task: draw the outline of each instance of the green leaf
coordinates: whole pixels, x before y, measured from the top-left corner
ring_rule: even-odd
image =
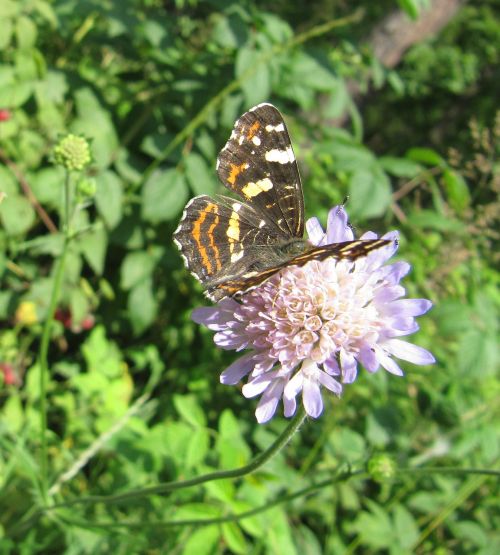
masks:
[[[152,324],[156,316],[158,307],[158,303],[154,294],[152,279],[145,279],[133,287],[129,295],[127,305],[133,330],[136,335],[141,333]]]
[[[367,499],[365,501],[371,511],[363,511],[359,513],[352,527],[361,537],[364,544],[376,549],[381,549],[389,547],[394,540],[394,528],[390,518],[385,509],[381,507],[371,500]]]
[[[4,18],[14,16],[18,14],[23,8],[22,4],[16,0],[2,0],[0,3],[0,18]]]
[[[194,468],[203,462],[209,450],[210,440],[210,436],[208,430],[200,428],[193,430],[192,434],[189,440],[185,462],[187,468]]]
[[[469,189],[462,175],[455,171],[446,169],[443,174],[443,178],[449,202],[453,209],[459,214],[463,214],[464,210],[469,207],[471,199]]]
[[[190,395],[174,395],[173,399],[174,405],[177,411],[184,420],[196,428],[200,427],[204,428],[207,424],[205,414],[199,405],[196,398]]]
[[[53,167],[51,168],[44,168],[38,171],[30,177],[30,182],[32,190],[39,202],[52,208],[58,209],[61,207],[63,199],[64,171],[62,167]]]
[[[406,153],[405,157],[416,162],[420,162],[429,166],[445,167],[446,163],[444,159],[435,151],[433,149],[420,147],[416,147],[408,150]]]
[[[70,309],[72,320],[73,325],[78,326],[87,315],[89,311],[89,304],[88,300],[86,296],[81,289],[77,288],[72,288],[70,296]]]
[[[4,50],[10,45],[13,31],[13,27],[12,20],[8,19],[2,18],[2,31],[0,34],[0,51]]]
[[[31,19],[23,15],[17,18],[16,27],[16,34],[17,44],[20,49],[24,50],[32,48],[35,44],[37,37],[37,28]]]
[[[21,106],[29,99],[33,92],[33,83],[20,82],[19,83],[5,84],[0,84],[0,106],[7,106],[11,108],[17,108]]]
[[[71,126],[71,130],[76,133],[81,134],[92,140],[91,146],[94,163],[101,169],[108,167],[113,161],[119,147],[119,141],[113,123],[111,113],[106,110],[100,103],[94,92],[89,88],[77,89],[74,95],[78,117],[73,122]]]
[[[97,190],[95,198],[96,207],[109,229],[115,228],[121,220],[123,211],[122,203],[123,201],[123,189],[122,182],[114,172],[110,171],[105,171],[97,176]]]
[[[393,510],[395,531],[398,542],[404,549],[410,549],[416,541],[418,539],[419,533],[418,527],[414,518],[404,506],[397,504]]]
[[[349,211],[352,216],[361,219],[365,219],[382,216],[391,204],[391,189],[389,181],[385,173],[374,166],[371,170],[361,169],[353,173],[349,181]]]
[[[466,229],[465,223],[452,218],[447,218],[431,210],[420,210],[417,212],[412,212],[408,217],[408,225],[423,229],[431,229],[439,231],[446,231],[458,233],[464,233]]]
[[[387,156],[378,158],[381,167],[389,173],[397,177],[403,177],[412,178],[421,173],[422,167],[420,164],[406,158],[402,158]]]
[[[471,521],[461,521],[453,523],[453,530],[454,534],[457,538],[471,542],[474,545],[480,547],[486,547],[488,544],[488,536],[483,528],[477,522]]]
[[[193,531],[189,535],[183,546],[182,555],[214,555],[216,547],[219,541],[219,530],[217,526],[207,526]]]
[[[99,227],[86,232],[77,238],[77,243],[80,251],[89,265],[97,275],[102,275],[104,268],[104,264],[107,250],[108,240],[108,235],[104,229]]]
[[[294,79],[303,86],[320,91],[326,91],[330,92],[332,88],[337,86],[337,79],[329,68],[322,64],[314,57],[302,51],[295,53],[293,60],[293,64],[291,71]]]
[[[174,219],[178,216],[185,204],[188,198],[188,190],[186,181],[183,175],[174,169],[164,171],[158,170],[153,173],[145,184],[142,191],[142,215],[144,219],[154,224]]]
[[[214,19],[216,21],[212,31],[212,39],[221,46],[228,49],[234,49],[241,48],[246,43],[248,35],[248,26],[242,19],[240,13],[235,13],[227,16],[217,13]]]
[[[331,155],[335,163],[335,169],[338,171],[358,171],[363,170],[368,171],[375,164],[375,157],[368,149],[356,143],[342,140],[335,140],[337,141],[325,142],[320,152]]]
[[[0,192],[6,193],[7,197],[12,195],[16,196],[19,191],[19,187],[14,177],[11,172],[6,166],[0,165]]]
[[[246,46],[238,50],[235,67],[236,76],[240,81],[241,88],[245,97],[246,104],[250,106],[257,104],[264,101],[270,96],[271,86],[269,67],[261,61],[261,53],[253,48]]]
[[[156,265],[156,259],[152,255],[145,251],[136,251],[128,254],[122,263],[120,275],[120,285],[122,289],[128,290],[130,289],[145,279],[150,277]]]
[[[26,233],[32,226],[35,222],[35,212],[31,204],[25,197],[18,195],[9,195],[0,205],[0,216],[4,227],[7,233],[14,236]]]
[[[227,409],[222,412],[219,422],[219,435],[217,439],[216,448],[220,458],[220,466],[223,468],[232,468],[243,465],[248,462],[251,456],[250,450],[243,437],[240,427],[240,423],[233,414],[231,410]]]
[[[228,546],[232,553],[240,554],[244,554],[248,553],[248,546],[244,536],[238,524],[234,523],[223,523],[222,526],[222,531],[223,537]]]
[[[196,153],[191,153],[185,158],[186,177],[191,189],[195,195],[205,194],[214,195],[217,185],[214,175],[215,175],[215,171],[208,167],[203,157]]]

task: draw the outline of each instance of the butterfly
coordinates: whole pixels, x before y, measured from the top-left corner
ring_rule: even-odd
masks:
[[[174,242],[179,248],[187,269],[203,284],[207,297],[216,302],[226,297],[239,297],[286,267],[303,265],[312,260],[323,260],[330,257],[340,260],[355,260],[391,242],[383,239],[349,241],[314,247],[304,236],[304,205],[302,185],[297,164],[285,122],[277,108],[266,102],[252,108],[237,120],[230,137],[218,157],[216,169],[221,183],[241,200],[226,196],[211,197],[206,195],[197,196],[188,202],[174,236]]]

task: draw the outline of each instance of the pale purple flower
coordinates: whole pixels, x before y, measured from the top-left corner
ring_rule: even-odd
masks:
[[[301,394],[306,414],[316,419],[323,410],[321,386],[340,396],[343,384],[351,383],[356,379],[359,362],[370,372],[376,372],[380,367],[400,377],[403,373],[394,357],[421,365],[436,362],[431,352],[398,338],[419,330],[414,318],[427,312],[432,305],[427,299],[404,299],[405,289],[398,283],[411,270],[407,262],[385,264],[397,249],[397,232],[389,232],[382,237],[393,242],[355,261],[336,261],[332,257],[320,262],[312,261],[301,267],[289,267],[273,276],[257,288],[248,292],[238,301],[227,297],[212,307],[198,308],[192,313],[193,320],[215,331],[214,342],[226,350],[248,351],[221,374],[221,383],[235,385],[247,375],[247,381],[242,390],[245,397],[262,396],[255,412],[258,422],[263,423],[271,419],[281,398],[283,402],[285,416],[290,417],[296,412],[297,395]],[[326,234],[316,218],[310,219],[306,225],[310,241],[316,245],[354,240],[344,207],[336,207],[330,210]],[[369,231],[360,239],[377,239],[376,235]]]

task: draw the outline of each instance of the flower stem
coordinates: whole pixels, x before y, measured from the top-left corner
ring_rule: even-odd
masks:
[[[103,502],[107,504],[124,502],[129,500],[157,494],[163,494],[172,491],[197,485],[216,480],[241,477],[253,472],[262,466],[282,449],[291,439],[295,433],[301,426],[305,418],[305,413],[304,409],[301,405],[296,414],[282,433],[268,449],[254,458],[250,463],[242,467],[229,470],[213,472],[187,480],[180,481],[168,482],[147,488],[143,488],[138,490],[134,490],[121,494],[109,496],[94,496],[82,497],[53,505],[52,509],[72,506],[78,504],[85,504]]]
[[[70,172],[67,170],[64,186],[64,220],[63,224],[64,234],[64,240],[62,250],[57,260],[54,275],[54,279],[48,308],[42,332],[39,356],[39,365],[40,379],[39,383],[40,393],[40,429],[41,439],[40,462],[40,475],[41,493],[43,502],[47,505],[48,499],[48,459],[47,436],[47,399],[48,365],[48,352],[52,326],[61,288],[64,271],[65,260],[70,240],[69,228],[70,212]]]

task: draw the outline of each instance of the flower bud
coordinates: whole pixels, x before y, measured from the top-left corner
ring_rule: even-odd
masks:
[[[82,171],[91,161],[91,155],[89,143],[84,137],[70,134],[62,138],[56,145],[53,150],[53,155],[55,163],[64,167],[69,170]]]
[[[388,454],[383,453],[372,456],[370,460],[368,461],[367,470],[373,480],[380,482],[385,482],[391,480],[395,476],[397,469],[396,461]]]
[[[97,188],[97,185],[95,179],[86,177],[84,177],[77,182],[76,187],[76,195],[79,202],[81,202],[87,199],[95,196]]]

